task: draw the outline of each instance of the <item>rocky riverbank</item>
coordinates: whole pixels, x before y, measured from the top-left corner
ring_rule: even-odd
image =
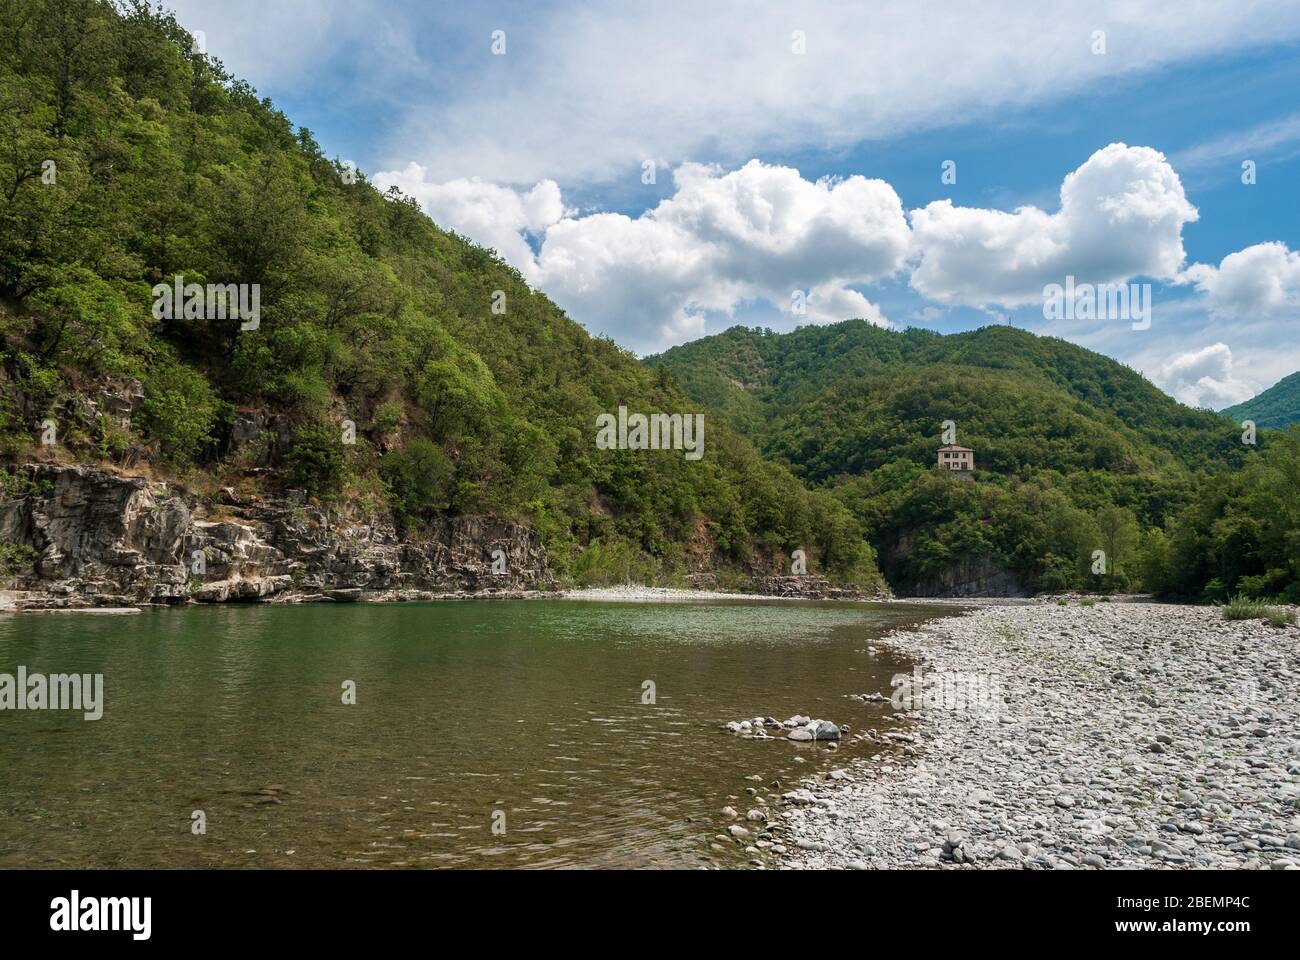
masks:
[[[245,602],[289,603],[555,597],[559,588],[539,534],[526,524],[488,517],[446,517],[435,520],[417,536],[401,537],[389,516],[344,504],[325,506],[298,491],[269,496],[226,487],[204,497],[182,486],[85,465],[42,463],[14,468],[10,498],[0,504],[0,542],[25,552],[26,559],[12,577],[14,589],[0,598],[0,611],[101,609],[153,604]],[[689,577],[690,590],[628,587],[572,592],[574,598],[644,602],[710,599],[889,599],[885,590],[865,591],[816,576],[742,576],[743,592],[721,593],[716,575],[702,571]]]
[[[991,606],[889,635],[881,642],[922,661],[922,677],[885,691],[847,691],[845,717],[859,730],[903,706],[907,721],[883,752],[791,790],[769,833],[787,868],[1251,868],[1300,869],[1300,628],[1272,628],[1260,620],[1227,622],[1215,608],[1132,603]]]
[[[34,464],[18,470],[17,496],[0,506],[0,541],[27,550],[31,562],[16,576],[12,605],[18,609],[70,609],[195,602],[261,601],[268,602],[415,600],[448,597],[515,597],[541,595],[555,586],[540,537],[528,526],[492,518],[460,517],[438,520],[419,538],[400,538],[390,518],[352,508],[323,506],[302,495],[252,496],[226,487],[211,497],[200,497],[178,485],[78,465]]]

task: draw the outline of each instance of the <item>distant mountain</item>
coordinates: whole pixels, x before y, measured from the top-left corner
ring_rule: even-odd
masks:
[[[948,336],[918,329],[892,332],[855,320],[779,334],[737,327],[646,359],[649,364],[666,366],[691,397],[718,410],[766,452],[784,459],[799,473],[818,483],[906,459],[926,467],[934,461],[944,420],[954,420],[958,442],[976,448],[979,468],[1005,475],[1025,476],[1046,470],[1065,472],[1100,470],[1119,478],[1185,472],[1189,468],[1243,460],[1238,434],[1213,413],[1190,409],[1169,397],[1136,372],[1111,359],[1067,342],[1000,325]]]
[[[857,320],[781,334],[736,327],[646,360],[667,368],[692,399],[724,417],[769,457],[784,463],[807,484],[834,492],[863,525],[894,588],[905,593],[1007,593],[1098,586],[1094,550],[1106,550],[1108,585],[1123,582],[1129,562],[1136,583],[1138,531],[1162,526],[1191,500],[1204,475],[1243,468],[1255,451],[1240,442],[1240,431],[1215,413],[1186,408],[1121,363],[1070,343],[1002,325],[948,336],[917,329],[892,332]],[[952,441],[975,449],[975,483],[961,483],[935,469],[940,445]]]
[[[1300,371],[1284,378],[1252,399],[1225,409],[1220,412],[1238,423],[1248,419],[1254,421],[1257,427],[1281,429],[1293,423],[1300,423]]]

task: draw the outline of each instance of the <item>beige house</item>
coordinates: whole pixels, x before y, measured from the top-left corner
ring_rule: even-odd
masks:
[[[974,468],[973,449],[954,445],[940,447],[938,455],[938,467],[945,469],[959,472],[968,476],[972,473]]]

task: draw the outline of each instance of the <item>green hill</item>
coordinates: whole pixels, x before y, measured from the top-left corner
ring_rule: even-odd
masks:
[[[592,583],[614,576],[677,580],[691,570],[773,570],[793,547],[808,548],[814,570],[869,581],[877,575],[857,524],[836,499],[806,490],[786,469],[763,461],[749,441],[710,417],[703,460],[687,460],[681,451],[598,450],[595,418],[624,404],[635,412],[689,413],[697,408],[663,371],[652,371],[607,339],[592,338],[494,254],[434,225],[410,198],[378,190],[324,153],[315,140],[213,59],[192,51],[191,37],[172,18],[133,1],[119,9],[104,0],[2,0],[0,14],[0,455],[11,464],[42,455],[147,471],[211,490],[228,483],[259,489],[286,487],[391,511],[407,531],[446,513],[523,518],[540,529],[558,572]],[[256,324],[215,311],[168,311],[154,288],[183,283],[256,286],[261,300]],[[97,398],[138,389],[143,401],[129,422],[97,413]],[[267,425],[257,444],[239,444],[242,423]],[[57,425],[57,446],[38,446],[45,419]],[[356,443],[339,440],[351,422]]]
[[[694,399],[725,416],[766,454],[785,463],[806,482],[834,493],[863,524],[894,587],[905,592],[1014,592],[1124,586],[1201,594],[1215,577],[1197,560],[1195,574],[1161,573],[1148,548],[1157,532],[1172,528],[1219,477],[1238,477],[1257,461],[1259,450],[1241,443],[1240,430],[1216,414],[1184,407],[1122,364],[1069,343],[1001,325],[949,336],[916,329],[893,332],[856,320],[780,334],[737,327],[647,360],[668,369]],[[952,421],[956,442],[975,449],[975,483],[964,483],[935,469],[946,421]],[[1236,588],[1241,577],[1278,568],[1273,558],[1231,569],[1216,589]],[[1259,448],[1281,445],[1276,435],[1264,433]],[[1096,574],[1096,550],[1105,551],[1104,574]]]
[[[999,472],[1092,466],[1129,474],[1156,467],[1199,466],[1243,457],[1237,434],[1213,414],[1179,405],[1137,373],[1104,356],[1055,338],[1043,338],[1006,325],[946,336],[915,328],[895,333],[857,320],[826,326],[808,326],[784,336],[736,327],[719,335],[675,348],[647,362],[667,366],[691,396],[727,413],[737,426],[775,451],[790,444],[789,420],[820,416],[817,462],[794,456],[800,470],[819,480],[903,457],[930,462],[942,419],[956,420],[961,442],[972,446],[983,440],[990,468]],[[837,421],[829,419],[839,405],[861,406],[867,420]],[[1023,387],[1019,410],[999,410],[1013,382]],[[1000,441],[1017,436],[1031,439],[1034,450],[1015,453]],[[905,373],[922,367],[936,382],[907,385]],[[880,391],[904,391],[886,402]],[[858,430],[858,436],[840,436],[840,430]]]
[[[1286,377],[1256,396],[1242,403],[1224,409],[1220,413],[1238,423],[1248,419],[1254,421],[1258,428],[1281,429],[1291,424],[1300,422],[1300,371]]]

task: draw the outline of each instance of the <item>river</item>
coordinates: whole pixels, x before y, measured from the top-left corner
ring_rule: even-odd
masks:
[[[852,702],[846,693],[890,692],[890,677],[912,665],[867,644],[888,629],[955,611],[914,605],[732,601],[643,603],[536,600],[294,606],[236,605],[147,610],[138,616],[0,615],[0,672],[104,674],[104,716],[92,722],[71,711],[0,711],[0,867],[659,867],[742,866],[751,858],[738,843],[719,844],[723,806],[754,807],[747,786],[772,803],[802,776],[843,764],[876,744],[826,745],[744,739],[720,731],[727,720],[800,713],[884,731],[892,724],[889,705]]]

